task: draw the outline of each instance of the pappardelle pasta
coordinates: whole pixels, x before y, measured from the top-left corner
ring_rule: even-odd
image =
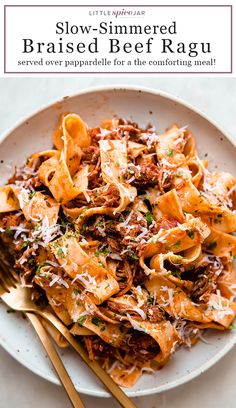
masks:
[[[31,287],[33,300],[42,307],[49,306],[70,329],[72,334],[79,337],[86,349],[91,360],[97,359],[117,383],[130,388],[144,372],[153,372],[164,366],[178,347],[184,345],[190,347],[196,343],[205,329],[227,330],[231,328],[236,314],[236,276],[232,261],[236,255],[236,199],[235,190],[236,180],[230,173],[209,171],[207,161],[199,159],[194,138],[188,128],[173,125],[162,134],[158,133],[151,124],[142,130],[136,123],[122,119],[104,120],[97,128],[91,128],[75,113],[65,113],[60,117],[58,125],[53,135],[53,149],[32,154],[23,166],[18,167],[6,186],[0,187],[0,232],[2,241],[11,255],[22,284]]]

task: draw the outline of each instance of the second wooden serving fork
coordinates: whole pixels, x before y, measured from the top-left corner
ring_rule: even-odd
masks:
[[[39,316],[53,325],[64,337],[68,342],[80,356],[90,369],[91,369],[122,407],[127,408],[135,408],[135,405],[113,380],[102,368],[97,361],[90,361],[90,360],[86,352],[80,343],[74,337],[63,323],[52,313],[46,309],[40,309],[31,299],[31,293],[30,288],[21,286],[19,282],[18,276],[11,265],[6,264],[3,259],[3,255],[1,252],[0,267],[0,295],[4,302],[12,309],[26,313],[33,325],[35,326],[37,319],[37,326],[41,325],[40,330],[42,334],[41,339],[44,337],[46,332],[37,316]],[[84,406],[77,393],[78,398],[75,406],[79,408],[85,407]],[[81,335],[83,332],[84,328],[81,328]],[[57,355],[59,360],[60,360],[59,356]]]

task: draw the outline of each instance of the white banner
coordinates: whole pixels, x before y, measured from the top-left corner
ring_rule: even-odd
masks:
[[[162,6],[84,6],[40,5],[23,6],[6,5],[4,12],[4,74],[31,73],[47,74],[52,73],[151,73],[232,73],[232,7],[215,5],[203,6],[186,5]]]

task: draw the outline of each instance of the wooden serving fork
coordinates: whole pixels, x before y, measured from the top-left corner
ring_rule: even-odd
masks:
[[[57,374],[60,381],[66,392],[71,403],[74,408],[85,408],[85,407],[67,372],[62,361],[59,356],[47,332],[43,326],[41,322],[41,318],[36,315],[36,314],[25,312],[25,314],[31,323],[35,330]],[[0,265],[0,296],[4,301],[4,296],[13,294],[10,303],[6,302],[11,308],[17,310],[14,306],[14,298],[16,298],[17,293],[18,281],[17,276],[6,272],[6,265],[1,258]],[[13,289],[15,294],[12,293]]]
[[[90,361],[86,352],[82,346],[71,334],[65,325],[52,313],[46,309],[40,309],[31,299],[31,293],[30,288],[20,286],[19,279],[17,274],[9,263],[5,263],[3,253],[1,253],[0,266],[0,296],[7,305],[14,310],[24,312],[33,324],[35,328],[40,326],[41,341],[47,334],[37,316],[41,317],[53,325],[64,337],[68,342],[76,351],[87,365],[103,383],[107,389],[119,403],[123,408],[135,408],[136,406],[113,380],[96,361]],[[56,370],[58,374],[62,374],[64,379],[64,375],[62,369],[63,365],[55,349],[54,350],[54,357],[56,353],[61,364],[60,371]],[[84,406],[78,395],[75,407],[84,407]],[[84,329],[85,328],[81,328],[81,334]],[[68,386],[65,390],[68,392]],[[65,388],[65,380],[63,384]],[[39,330],[36,330],[39,335]],[[71,385],[69,389],[72,390]],[[60,379],[62,381],[61,376]]]

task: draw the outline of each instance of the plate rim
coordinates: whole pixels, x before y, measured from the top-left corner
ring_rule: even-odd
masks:
[[[71,99],[81,95],[86,94],[108,91],[130,91],[147,93],[158,96],[176,103],[192,111],[205,120],[224,136],[229,143],[236,149],[236,141],[231,134],[214,120],[202,111],[183,99],[165,91],[149,87],[136,85],[116,84],[117,85],[97,86],[85,88],[68,96],[57,98],[49,104],[41,105],[41,107],[33,111],[28,115],[23,117],[14,123],[14,125],[5,130],[0,136],[0,144],[19,127],[29,120],[41,113],[54,106],[64,102],[65,99]],[[148,396],[172,389],[188,382],[199,376],[213,366],[224,356],[231,350],[236,343],[236,330],[235,332],[226,344],[216,355],[212,357],[198,368],[178,379],[159,387],[159,389],[156,387],[146,390],[129,391],[129,389],[123,389],[129,397]],[[24,359],[20,353],[8,344],[0,334],[0,344],[15,360],[35,374],[56,385],[60,385],[60,382],[56,376],[56,374],[49,375],[33,365],[31,365]],[[94,390],[78,386],[77,389],[80,393],[92,396],[93,397],[112,397],[109,393],[105,391]]]
[[[235,346],[236,342],[236,332],[235,332],[229,342],[213,357],[212,357],[202,365],[194,370],[190,374],[188,373],[179,379],[166,384],[161,386],[158,391],[155,387],[150,389],[149,391],[145,390],[129,391],[129,388],[122,388],[125,393],[130,397],[140,397],[147,396],[160,393],[169,390],[173,389],[181,385],[185,384],[201,375],[216,364],[222,358]],[[21,354],[19,353],[13,348],[0,336],[0,346],[8,353],[19,363],[26,368],[35,374],[44,379],[55,385],[61,385],[56,375],[49,375],[41,370],[36,368],[36,366],[28,364],[24,358],[21,358]],[[80,386],[76,386],[77,392],[94,397],[104,398],[108,398],[112,397],[108,392],[104,391],[95,391]]]
[[[0,134],[0,145],[11,133],[30,119],[52,107],[61,103],[62,103],[67,99],[71,99],[81,95],[86,94],[97,92],[108,91],[133,91],[153,94],[172,101],[177,103],[192,111],[203,118],[224,135],[227,140],[236,148],[236,141],[229,131],[222,126],[214,119],[209,116],[203,111],[180,97],[174,95],[168,92],[159,89],[143,86],[136,85],[116,84],[117,85],[98,86],[88,87],[83,89],[79,91],[66,96],[53,99],[55,100],[48,104],[42,104],[39,108],[34,110],[28,115],[22,117],[15,122],[12,126],[8,128]]]

